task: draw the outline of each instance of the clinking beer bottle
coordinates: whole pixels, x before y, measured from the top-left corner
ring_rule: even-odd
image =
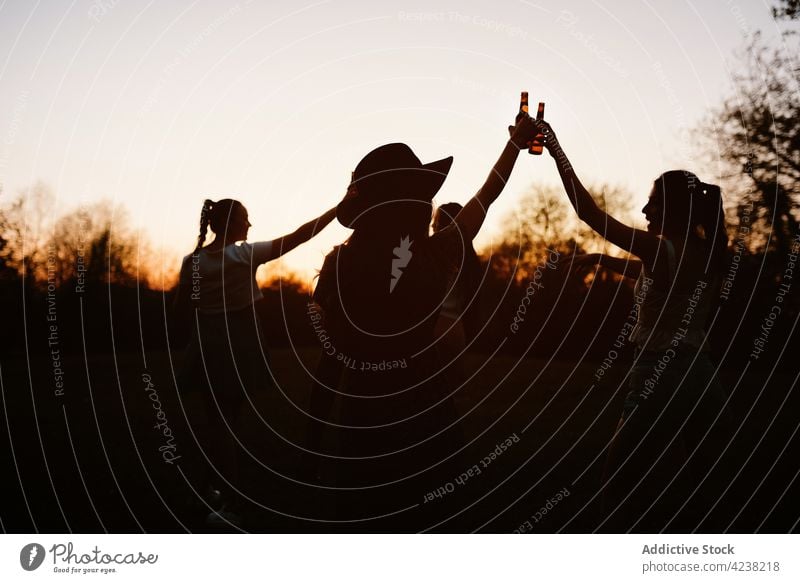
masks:
[[[540,140],[544,135],[540,134],[536,136],[536,140],[538,143],[532,143],[529,149],[529,153],[533,155],[541,155],[543,151],[543,146]],[[545,105],[543,102],[539,102],[537,111],[536,120],[544,120],[544,109]]]
[[[520,103],[519,114],[525,113],[529,113],[528,96],[528,92],[524,91],[521,94]],[[519,120],[520,115],[518,115],[516,120]]]
[[[528,96],[528,92],[524,91],[521,94],[519,112],[515,119],[515,123],[519,123],[521,116],[529,113]],[[513,131],[514,127],[509,127],[509,132]],[[530,141],[526,145],[530,146]]]

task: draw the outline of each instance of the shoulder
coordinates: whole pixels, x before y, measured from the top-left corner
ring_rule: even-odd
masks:
[[[432,245],[442,246],[451,245],[454,241],[460,241],[464,238],[460,236],[460,232],[455,224],[451,224],[445,228],[432,234],[429,239]]]
[[[460,231],[455,224],[449,226],[444,229],[433,234],[429,239],[429,247],[436,258],[449,263],[456,262],[460,262],[460,258],[464,251],[466,246],[470,244],[462,235]]]
[[[239,243],[234,243],[227,245],[224,249],[224,254],[227,260],[250,263],[252,261],[254,252],[254,244],[247,242],[241,242]]]
[[[196,263],[199,257],[199,250],[197,250],[183,257],[181,263],[181,271],[184,271],[190,268],[193,263]]]
[[[183,257],[181,264],[179,275],[179,281],[183,281],[188,280],[193,269],[197,269],[200,254],[199,250],[197,250]]]
[[[267,262],[273,259],[273,255],[274,241],[262,241],[250,243],[245,241],[237,244],[233,244],[226,247],[226,253],[228,257],[237,261],[259,265]]]
[[[253,248],[253,244],[245,241],[245,242],[236,243],[226,246],[226,252],[230,254],[235,256],[248,257],[252,254]]]

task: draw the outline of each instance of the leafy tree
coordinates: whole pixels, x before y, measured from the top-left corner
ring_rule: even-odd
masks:
[[[800,69],[790,50],[783,47],[768,48],[757,32],[748,43],[733,78],[734,92],[718,107],[713,109],[699,131],[706,150],[718,163],[719,173],[728,197],[733,199],[740,223],[749,223],[753,233],[748,243],[751,251],[786,251],[798,226],[797,196],[800,185],[800,134],[797,121],[800,117],[800,102],[798,98],[798,77]]]
[[[4,264],[24,277],[29,284],[33,285],[37,281],[46,280],[48,252],[46,244],[47,228],[50,223],[55,198],[49,188],[41,181],[21,191],[10,203],[2,208],[1,236],[6,245],[2,252]]]
[[[786,19],[791,20],[800,19],[800,0],[782,0],[778,5],[772,8],[773,17],[777,19]]]
[[[22,191],[18,196],[0,208],[0,273],[5,271],[23,276],[32,289],[48,282],[58,287],[78,279],[79,275],[85,283],[111,283],[129,285],[142,280],[147,288],[159,267],[149,244],[139,233],[131,229],[125,210],[106,201],[100,201],[68,212],[56,218],[53,213],[55,198],[48,187],[41,182]]]
[[[577,218],[561,187],[537,184],[532,186],[520,199],[517,208],[504,222],[508,227],[499,246],[493,250],[491,265],[497,275],[507,279],[513,272],[518,282],[528,278],[547,254],[549,248],[563,255],[593,251],[613,253],[605,240]],[[631,194],[619,187],[604,185],[589,188],[598,204],[620,220],[631,222],[632,199]]]
[[[100,201],[65,214],[56,221],[47,246],[52,250],[51,259],[55,264],[59,284],[76,280],[80,275],[85,284],[110,283],[129,285],[143,279],[147,286],[151,254],[148,246],[136,232],[130,229],[126,212],[120,207],[115,207],[107,201]]]

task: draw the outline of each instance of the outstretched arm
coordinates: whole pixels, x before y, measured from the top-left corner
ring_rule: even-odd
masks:
[[[576,255],[571,258],[565,258],[561,261],[566,265],[570,265],[578,267],[583,266],[593,266],[598,265],[606,268],[626,277],[637,279],[641,271],[642,267],[642,261],[634,259],[613,257],[609,255],[596,253],[581,255]]]
[[[537,130],[535,123],[526,113],[513,128],[509,128],[511,136],[482,187],[467,203],[454,220],[463,236],[470,241],[476,236],[484,221],[489,207],[497,198],[505,187],[520,151],[527,148],[527,144],[535,137]]]
[[[556,162],[557,168],[569,200],[579,218],[610,242],[638,257],[653,269],[660,242],[657,237],[647,232],[623,224],[600,208],[578,178],[551,127],[545,121],[537,121],[544,136],[543,143]]]
[[[635,279],[638,278],[641,272],[643,263],[639,260],[627,258],[621,258],[603,254],[599,254],[598,262],[600,266],[610,269],[623,276]]]
[[[273,240],[268,253],[266,257],[257,257],[256,262],[260,264],[266,262],[276,259],[286,253],[309,240],[326,227],[336,217],[336,206],[318,217],[299,227],[298,229],[291,233]]]

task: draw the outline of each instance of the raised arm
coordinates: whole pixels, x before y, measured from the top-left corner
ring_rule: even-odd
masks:
[[[640,258],[650,267],[654,266],[660,244],[658,238],[650,233],[623,224],[600,208],[578,178],[550,125],[543,121],[537,121],[544,136],[543,143],[555,161],[561,179],[570,202],[580,219],[610,242]]]
[[[536,125],[526,113],[515,126],[508,128],[511,136],[482,187],[467,203],[454,220],[460,231],[467,240],[472,240],[478,233],[484,221],[489,207],[497,198],[504,189],[521,149],[526,149],[529,142],[535,137],[537,130]]]
[[[264,263],[278,258],[279,257],[311,239],[328,225],[336,217],[336,208],[334,207],[318,217],[301,226],[293,232],[287,235],[278,238],[272,241],[269,251],[266,255],[257,257],[257,263]]]

